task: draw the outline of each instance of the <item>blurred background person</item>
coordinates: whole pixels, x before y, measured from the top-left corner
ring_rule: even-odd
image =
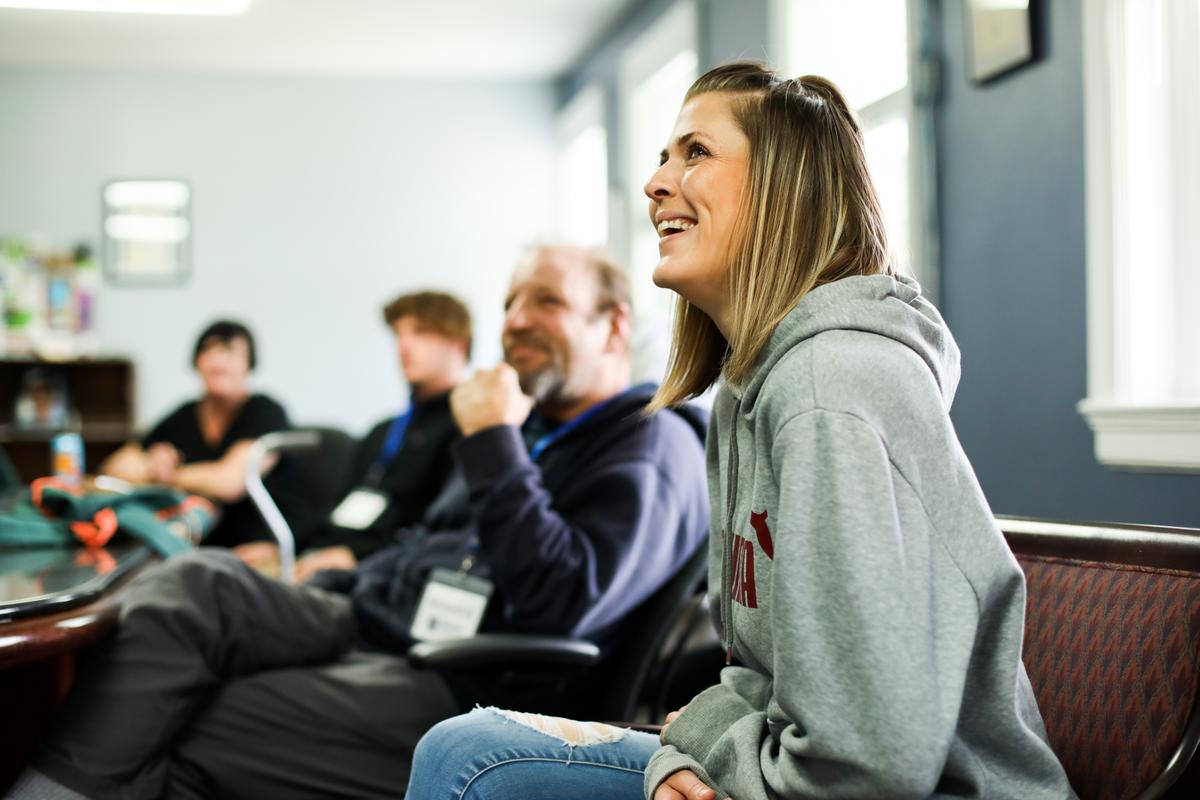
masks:
[[[249,541],[272,538],[269,530],[246,495],[245,468],[254,440],[268,433],[289,429],[290,421],[282,405],[270,397],[250,391],[250,377],[258,362],[253,334],[243,323],[220,319],[207,326],[196,340],[192,363],[203,385],[201,398],[186,402],[159,422],[138,442],[131,442],[101,463],[98,472],[136,484],[167,484],[214,501],[222,507],[221,519],[204,542],[210,545],[233,546]],[[294,530],[312,527],[304,519],[312,514],[300,497],[286,466],[280,464],[271,469],[264,481]]]
[[[350,474],[345,477],[342,500],[317,529],[309,550],[297,562],[296,581],[303,581],[321,569],[352,569],[362,558],[395,541],[395,532],[418,521],[446,482],[453,465],[452,445],[461,437],[449,408],[449,392],[464,379],[472,345],[472,319],[465,303],[447,293],[424,291],[398,296],[383,308],[383,319],[394,334],[399,364],[412,396],[407,409],[398,415],[379,422],[358,445]],[[272,542],[250,542],[235,549],[238,555],[249,565],[269,571],[278,560],[278,547]]]

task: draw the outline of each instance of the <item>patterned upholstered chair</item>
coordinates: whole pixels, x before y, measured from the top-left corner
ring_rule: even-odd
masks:
[[[1053,744],[1081,800],[1200,799],[1200,758],[1195,757],[1200,738],[1200,531],[1142,526],[1069,524],[1001,517],[998,521],[1027,577],[1025,663]]]

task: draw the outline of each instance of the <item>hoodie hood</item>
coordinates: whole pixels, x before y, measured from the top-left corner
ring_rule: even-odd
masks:
[[[939,389],[946,409],[950,408],[960,377],[960,352],[938,310],[922,295],[919,284],[910,278],[875,275],[844,278],[810,291],[779,324],[760,355],[753,373],[744,386],[728,386],[731,393],[740,400],[743,413],[751,413],[763,384],[776,363],[798,344],[823,332],[834,330],[851,330],[871,333],[895,340],[917,353],[927,366]]]

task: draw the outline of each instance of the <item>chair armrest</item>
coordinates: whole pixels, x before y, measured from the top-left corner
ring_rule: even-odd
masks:
[[[279,547],[280,555],[280,579],[286,583],[294,583],[295,565],[295,540],[294,535],[275,502],[266,489],[262,479],[262,466],[269,454],[291,450],[315,447],[320,444],[320,436],[316,431],[292,430],[267,434],[254,441],[245,468],[245,482],[248,495],[268,526]]]
[[[518,664],[540,664],[550,666],[589,667],[600,661],[600,649],[592,642],[575,638],[513,634],[481,634],[473,637],[433,642],[418,643],[408,650],[407,659],[414,667],[446,670],[470,670],[482,667]]]

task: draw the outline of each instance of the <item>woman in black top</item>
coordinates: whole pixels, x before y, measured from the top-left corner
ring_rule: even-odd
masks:
[[[225,506],[219,523],[206,540],[206,544],[230,546],[257,539],[270,538],[270,533],[245,494],[244,470],[253,441],[262,435],[289,428],[288,416],[280,404],[265,395],[249,393],[249,374],[257,366],[253,335],[240,323],[223,320],[212,323],[198,338],[193,353],[193,363],[205,389],[201,399],[185,403],[157,424],[140,442],[131,442],[100,465],[99,471],[134,483],[168,484],[215,501]],[[267,481],[285,498],[291,494],[284,470],[276,470]]]

